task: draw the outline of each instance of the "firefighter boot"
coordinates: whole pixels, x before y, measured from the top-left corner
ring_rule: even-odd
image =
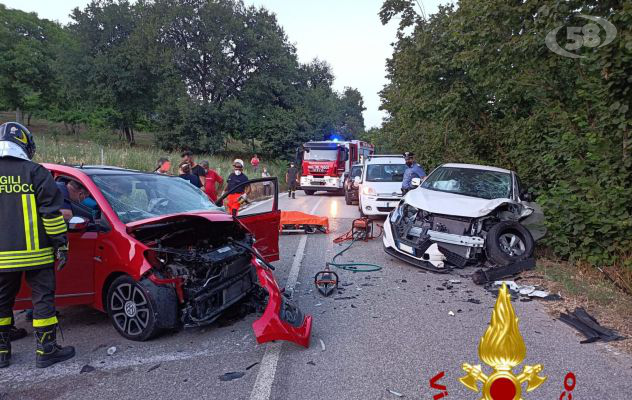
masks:
[[[4,368],[8,367],[10,363],[11,353],[11,344],[10,331],[6,329],[0,330],[0,368]]]
[[[57,344],[56,339],[57,324],[48,326],[36,328],[35,332],[36,344],[36,367],[41,368],[45,368],[59,362],[65,361],[75,356],[75,351],[74,347],[70,346],[63,347]]]
[[[293,190],[292,195],[292,199],[295,199],[295,193]]]

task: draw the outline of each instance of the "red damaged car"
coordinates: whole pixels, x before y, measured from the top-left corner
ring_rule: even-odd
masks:
[[[239,216],[227,214],[224,209],[210,202],[205,194],[181,178],[108,167],[76,167],[45,164],[58,182],[77,181],[90,192],[90,201],[72,205],[73,217],[69,225],[69,257],[65,268],[57,274],[56,304],[60,306],[89,305],[108,314],[115,329],[123,336],[132,340],[147,340],[162,332],[186,327],[206,325],[215,321],[228,309],[243,303],[257,304],[264,314],[252,324],[258,343],[274,340],[288,340],[307,347],[309,343],[312,319],[301,312],[280,290],[269,263],[279,259],[278,232],[279,220],[277,178],[266,178],[249,181],[232,192],[243,193]],[[31,308],[29,287],[24,283],[16,301],[16,310]]]

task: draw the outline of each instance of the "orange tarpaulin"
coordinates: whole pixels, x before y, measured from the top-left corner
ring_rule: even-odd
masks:
[[[305,225],[310,225],[323,226],[328,234],[329,228],[328,218],[320,216],[312,215],[297,211],[281,211],[281,218],[279,230],[283,230],[283,226],[292,225],[296,226]]]

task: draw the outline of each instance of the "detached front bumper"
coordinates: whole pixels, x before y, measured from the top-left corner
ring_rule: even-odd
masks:
[[[262,317],[255,321],[252,325],[256,339],[259,344],[276,340],[283,340],[292,342],[305,347],[309,347],[312,323],[312,317],[308,315],[306,316],[288,299],[284,297],[271,270],[261,263],[253,256],[253,263],[256,267],[259,283],[268,293],[268,302]]]

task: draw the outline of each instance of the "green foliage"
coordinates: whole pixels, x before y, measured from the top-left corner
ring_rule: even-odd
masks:
[[[362,97],[357,90],[347,87],[343,93],[332,91],[333,74],[327,62],[316,60],[302,66],[298,61],[295,48],[289,41],[274,14],[264,8],[249,6],[238,0],[93,0],[82,9],[72,10],[72,22],[63,27],[17,10],[0,9],[0,40],[3,56],[0,62],[0,104],[7,108],[33,112],[52,121],[64,123],[67,132],[77,135],[88,127],[110,132],[114,139],[123,135],[130,145],[135,143],[134,132],[141,130],[156,132],[156,144],[167,151],[185,148],[214,154],[226,150],[226,142],[236,139],[247,143],[252,150],[276,157],[288,157],[301,142],[337,132],[349,137],[358,136],[364,129]]]
[[[413,150],[427,169],[444,162],[473,162],[510,168],[516,171],[531,190],[537,193],[547,215],[549,232],[544,242],[560,257],[585,260],[594,263],[616,263],[632,249],[632,143],[630,136],[632,94],[630,87],[632,72],[632,3],[616,1],[564,1],[508,2],[500,0],[471,0],[459,2],[458,7],[441,7],[438,13],[426,19],[414,15],[414,1],[390,0],[385,2],[380,14],[384,23],[401,14],[402,20],[393,58],[388,61],[389,83],[382,92],[383,106],[390,116],[376,139],[397,151]],[[574,17],[574,12],[604,17],[618,28],[617,39],[608,46],[582,49],[583,59],[564,58],[548,50],[544,40],[548,32],[561,25],[584,25],[586,20]]]
[[[51,44],[61,28],[54,23],[47,20],[38,19],[35,14],[9,9],[0,3],[0,69],[0,103],[8,108],[22,112],[45,109],[53,93],[54,73],[48,61],[53,58],[54,50]]]

